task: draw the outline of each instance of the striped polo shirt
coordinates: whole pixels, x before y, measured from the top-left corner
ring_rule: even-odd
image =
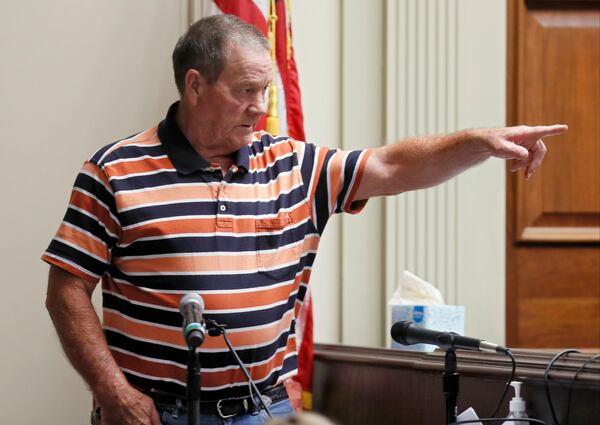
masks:
[[[334,213],[359,211],[367,201],[353,201],[369,151],[344,151],[325,148],[262,132],[255,133],[251,144],[239,150],[230,169],[224,175],[219,167],[204,160],[184,137],[175,120],[176,102],[160,124],[139,134],[104,147],[86,161],[76,179],[64,220],[42,259],[90,282],[102,281],[103,301],[103,328],[111,353],[129,381],[139,388],[185,396],[188,350],[181,331],[182,321],[178,308],[181,297],[190,291],[201,295],[205,303],[205,316],[226,325],[231,342],[260,389],[271,387],[296,374],[297,356],[295,321],[305,295],[320,238],[329,217]],[[248,386],[244,376],[230,354],[222,337],[207,337],[200,349],[202,399],[209,400],[248,395]]]

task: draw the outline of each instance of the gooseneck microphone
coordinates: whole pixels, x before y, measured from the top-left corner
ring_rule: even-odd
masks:
[[[408,321],[399,321],[394,324],[391,329],[391,336],[394,341],[404,345],[410,345],[422,343],[435,345],[443,349],[459,349],[475,351],[481,351],[505,353],[509,350],[504,347],[479,339],[462,336],[458,334],[450,332],[437,331],[417,326],[414,322]]]
[[[190,348],[195,348],[199,346],[203,343],[206,331],[203,318],[204,308],[204,303],[202,298],[198,294],[190,293],[183,296],[178,307],[183,317],[183,334],[186,342]]]

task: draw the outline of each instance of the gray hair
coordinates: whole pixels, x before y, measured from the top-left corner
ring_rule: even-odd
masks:
[[[201,19],[192,25],[179,39],[173,51],[172,58],[175,81],[180,95],[184,94],[185,74],[190,69],[195,69],[211,84],[215,82],[225,67],[230,47],[236,45],[269,51],[269,42],[258,28],[245,22],[236,16],[232,15],[213,15]]]

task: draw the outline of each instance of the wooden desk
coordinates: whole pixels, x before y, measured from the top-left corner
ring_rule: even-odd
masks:
[[[385,425],[390,424],[431,425],[444,424],[444,398],[442,390],[442,374],[444,367],[444,352],[417,353],[395,350],[352,347],[337,345],[315,344],[315,357],[313,399],[314,410],[322,413],[344,425]],[[487,417],[491,414],[500,397],[510,374],[511,363],[507,355],[462,351],[457,351],[458,367],[460,375],[459,412],[472,405],[480,417]],[[517,363],[516,379],[523,382],[522,393],[527,402],[528,416],[553,424],[544,389],[543,379],[545,368],[557,352],[515,349],[514,353]],[[594,425],[600,422],[600,364],[595,360],[579,374],[573,389],[569,425]],[[550,388],[555,410],[559,421],[564,424],[568,386],[576,371],[592,354],[571,354],[557,362],[550,373]],[[500,413],[505,415],[513,392],[509,393]]]

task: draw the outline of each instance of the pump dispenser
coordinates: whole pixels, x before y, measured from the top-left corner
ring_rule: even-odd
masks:
[[[508,418],[528,418],[528,415],[526,413],[526,404],[525,400],[521,396],[521,388],[522,382],[518,381],[513,381],[509,384],[514,388],[515,395],[512,399],[509,404],[509,413]],[[508,420],[504,422],[504,425],[518,425],[524,422],[517,422]]]

